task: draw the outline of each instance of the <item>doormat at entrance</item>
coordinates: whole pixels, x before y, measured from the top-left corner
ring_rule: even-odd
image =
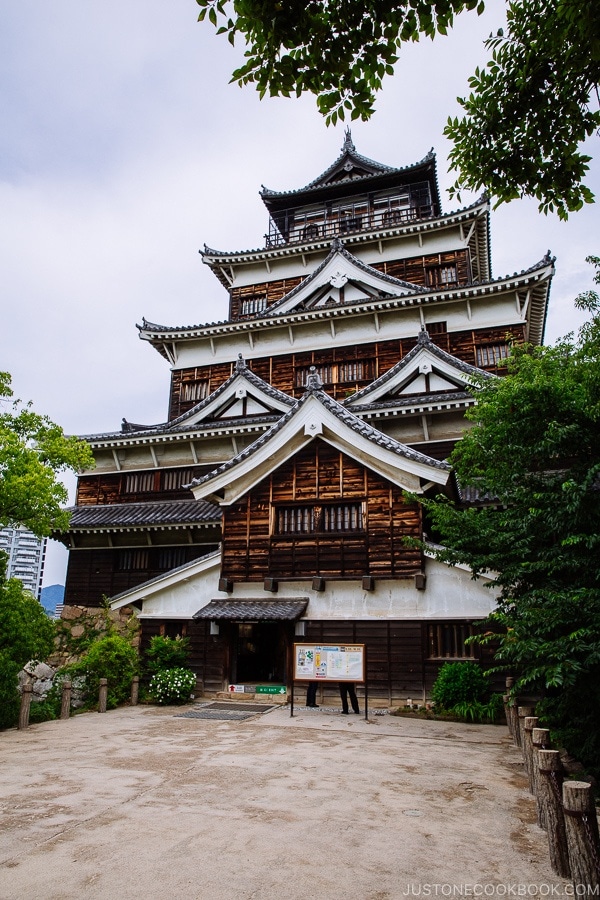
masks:
[[[193,709],[187,711],[176,715],[176,717],[199,719],[207,719],[229,721],[242,721],[258,714],[267,712],[277,707],[270,705],[251,703],[239,703],[224,701],[226,702],[215,702],[199,705]]]

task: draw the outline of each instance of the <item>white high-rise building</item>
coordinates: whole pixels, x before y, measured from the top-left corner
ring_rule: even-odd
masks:
[[[7,578],[18,578],[23,583],[24,587],[40,599],[47,542],[46,538],[40,539],[25,527],[5,527],[0,530],[0,551],[4,551],[8,556]]]

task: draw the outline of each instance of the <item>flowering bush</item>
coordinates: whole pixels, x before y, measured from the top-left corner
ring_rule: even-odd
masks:
[[[193,672],[184,668],[171,668],[157,672],[150,681],[149,691],[152,698],[159,704],[169,704],[184,703],[190,699],[196,683],[196,678]]]

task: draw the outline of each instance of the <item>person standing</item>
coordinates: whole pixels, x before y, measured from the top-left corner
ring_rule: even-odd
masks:
[[[352,706],[352,710],[356,714],[360,713],[354,682],[343,682],[343,681],[339,683],[339,688],[342,705],[342,714],[349,714],[348,701],[348,695],[350,698],[350,702]]]
[[[306,707],[314,708],[318,708],[318,704],[316,702],[316,697],[318,682],[312,681],[308,683],[307,689],[306,702]]]

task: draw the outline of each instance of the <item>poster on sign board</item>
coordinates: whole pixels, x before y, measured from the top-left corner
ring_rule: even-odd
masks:
[[[365,682],[365,644],[341,645],[331,645],[296,643],[294,647],[294,680],[324,681],[337,682],[342,681]]]

